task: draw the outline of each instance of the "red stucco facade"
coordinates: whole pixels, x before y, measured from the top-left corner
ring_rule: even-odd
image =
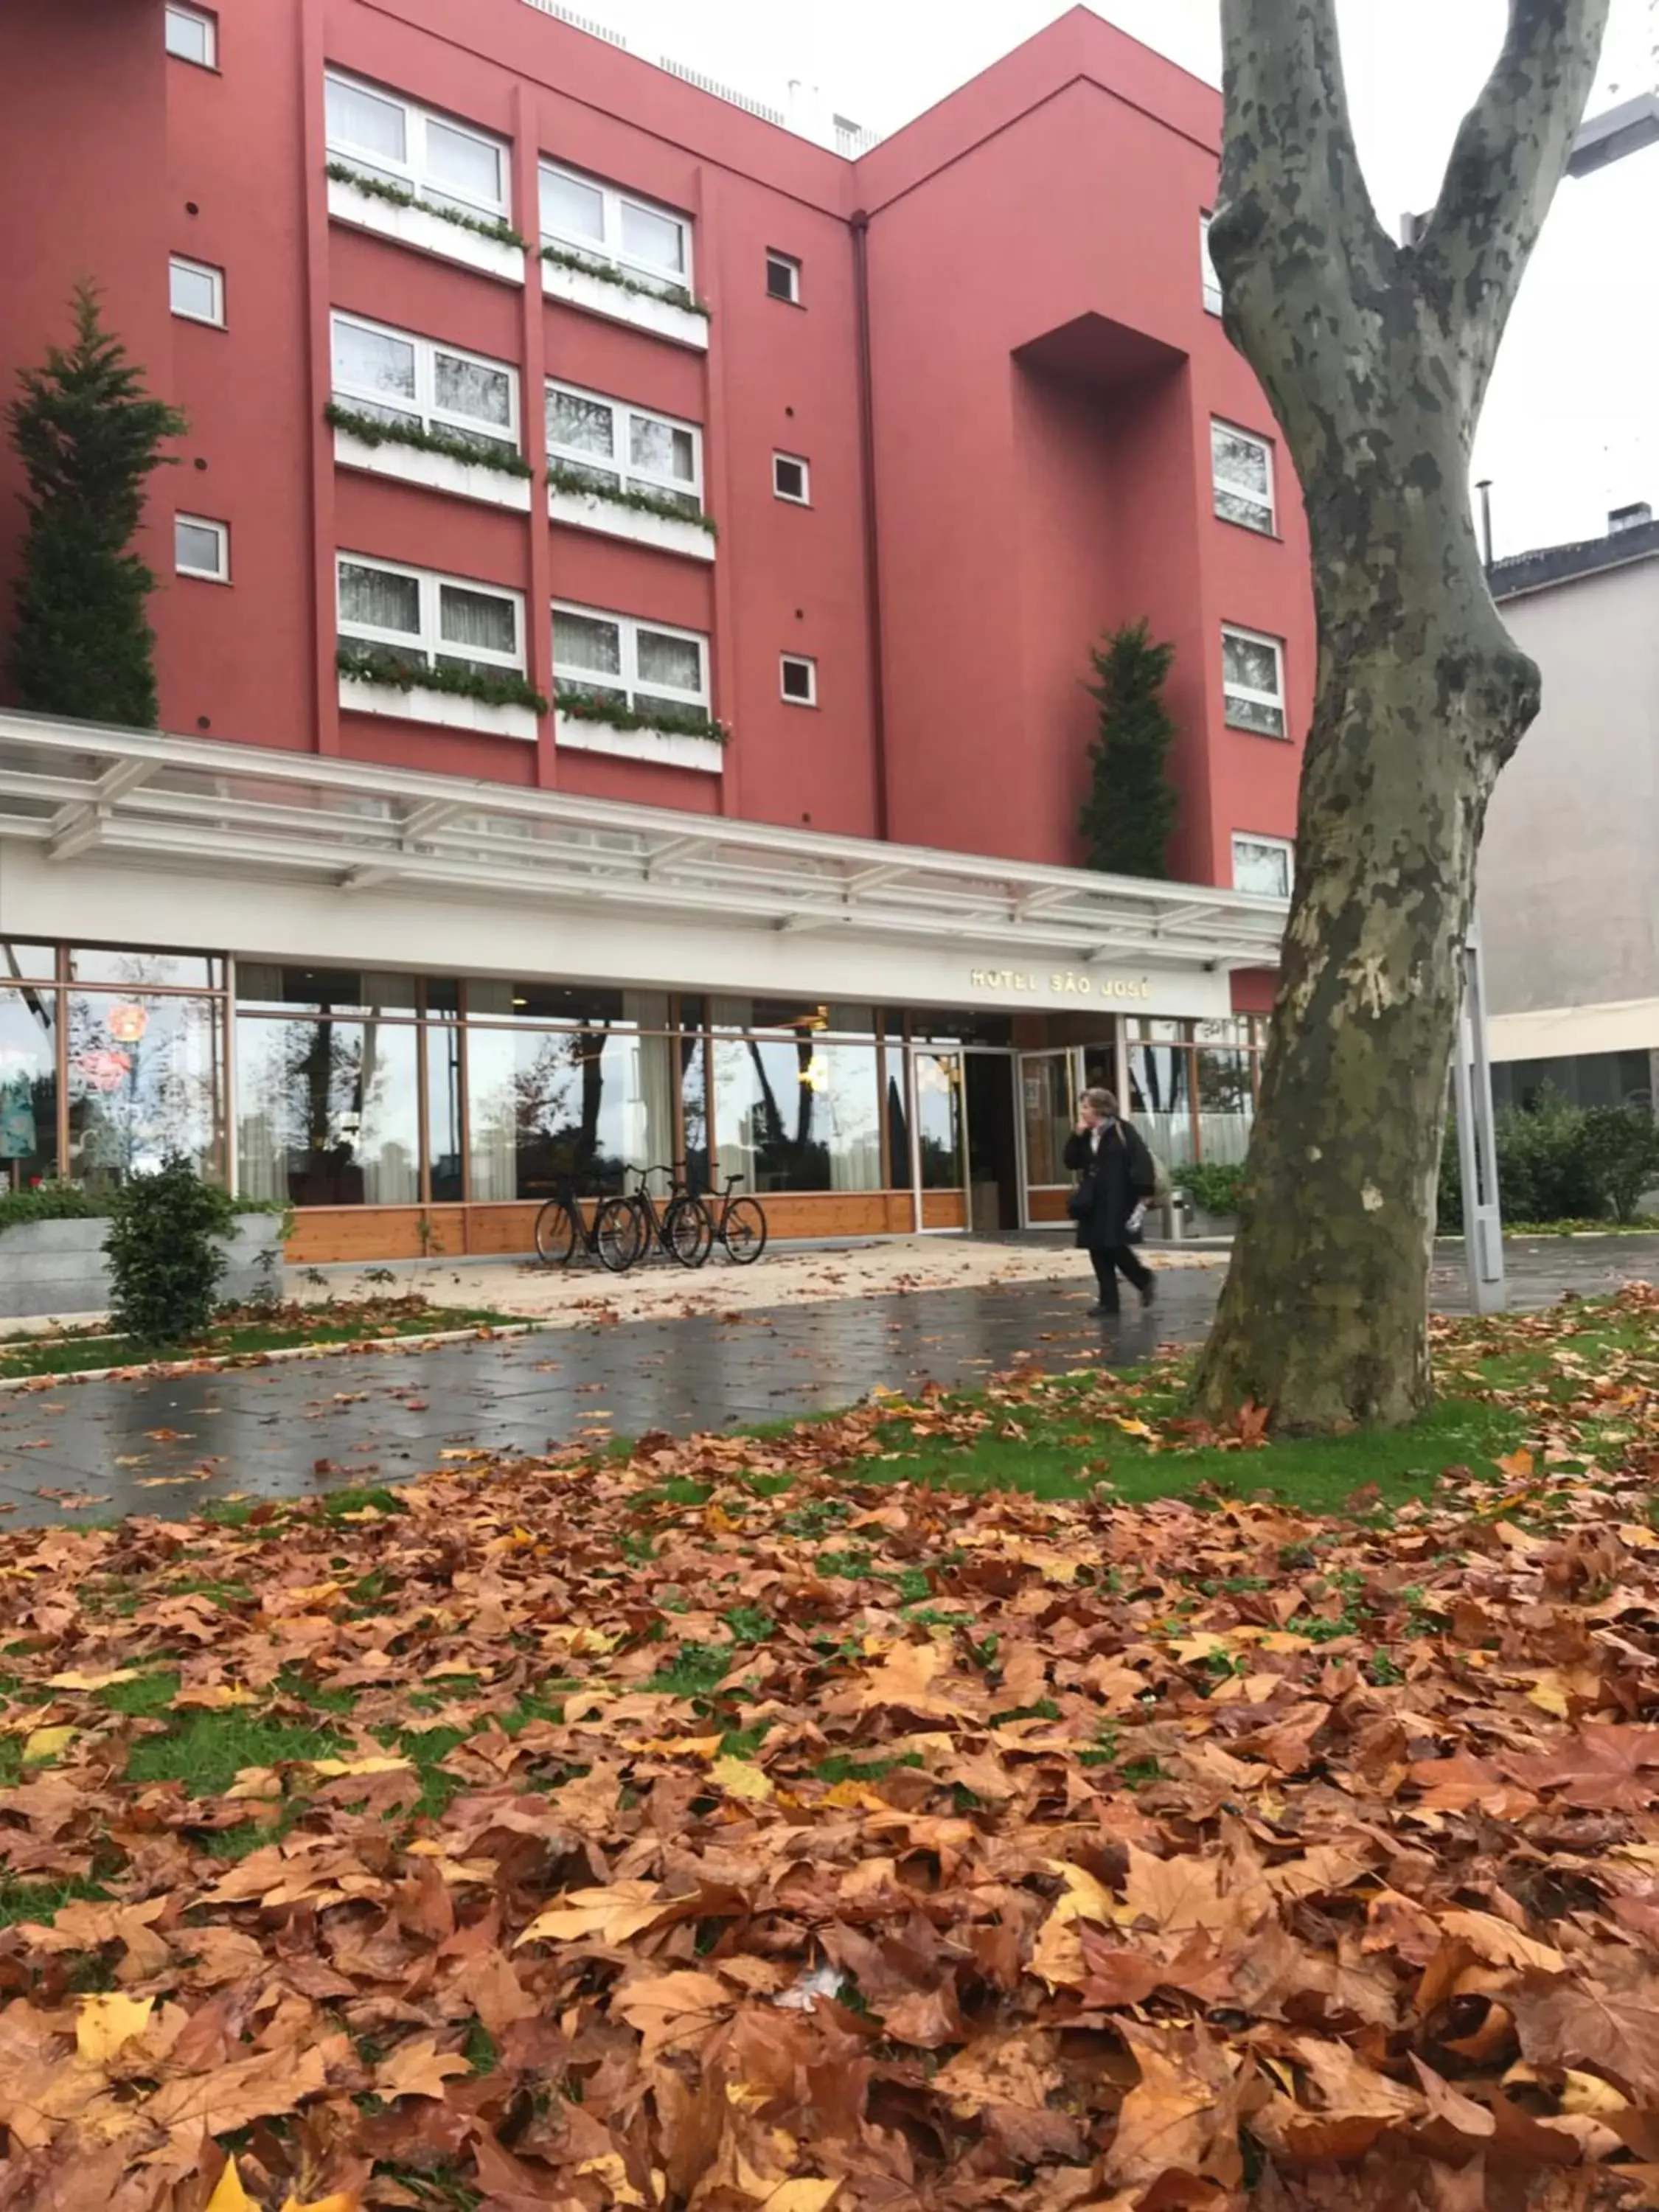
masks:
[[[70,288],[83,274],[103,287],[109,321],[191,427],[154,487],[144,549],[162,580],[153,605],[166,728],[1029,860],[1073,862],[1092,709],[1081,688],[1092,637],[1143,614],[1175,645],[1182,810],[1173,870],[1190,882],[1229,884],[1235,831],[1288,836],[1315,666],[1305,535],[1288,463],[1278,453],[1278,536],[1219,520],[1211,492],[1210,419],[1274,437],[1266,400],[1203,301],[1198,225],[1213,192],[1221,112],[1214,93],[1079,9],[858,161],[842,160],[516,0],[242,0],[217,12],[215,68],[165,52],[162,0],[83,0],[9,17],[0,166],[8,207],[0,382],[66,332]],[[732,729],[719,773],[568,749],[544,715],[532,740],[342,711],[334,659],[337,548],[521,592],[528,679],[550,694],[555,599],[661,623],[707,637],[713,709]],[[331,395],[331,309],[463,348],[517,368],[528,513],[338,466],[322,412]],[[330,217],[324,79],[331,66],[495,136],[510,148],[510,218],[533,248],[516,283]],[[702,428],[703,499],[720,531],[713,562],[549,520],[541,422],[548,376]],[[550,158],[689,218],[695,292],[709,311],[707,351],[548,297],[538,284],[538,160]],[[1231,730],[1224,719],[1220,633],[1227,622],[1283,641],[1289,739]],[[228,586],[173,574],[175,511],[229,526]],[[169,255],[223,270],[222,328],[168,313]],[[816,661],[818,702],[805,709],[780,697],[780,654]],[[14,563],[18,520],[11,455],[0,456],[0,570]],[[773,453],[811,460],[811,505],[774,496]],[[768,296],[768,249],[799,262],[799,305]]]

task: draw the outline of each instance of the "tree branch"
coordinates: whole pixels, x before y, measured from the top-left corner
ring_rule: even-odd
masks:
[[[1463,394],[1466,434],[1471,440],[1510,309],[1557,188],[1563,179],[1597,68],[1612,0],[1511,0],[1505,46],[1483,91],[1460,128],[1434,213],[1416,252],[1417,289],[1438,321]]]

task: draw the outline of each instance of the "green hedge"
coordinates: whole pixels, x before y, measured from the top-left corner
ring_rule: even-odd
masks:
[[[1505,1220],[1541,1222],[1610,1220],[1626,1224],[1637,1218],[1644,1194],[1659,1183],[1659,1122],[1642,1107],[1578,1109],[1548,1091],[1533,1109],[1505,1109],[1495,1117],[1500,1202]],[[1449,1234],[1461,1229],[1462,1204],[1461,1165],[1455,1127],[1448,1126],[1438,1190],[1440,1228]]]
[[[1172,1172],[1172,1180],[1203,1212],[1216,1216],[1230,1216],[1237,1213],[1244,1171],[1242,1164],[1205,1163],[1186,1166]]]
[[[0,1193],[0,1235],[9,1227],[46,1221],[110,1218],[116,1211],[118,1194],[114,1189],[90,1192],[73,1182],[49,1182],[21,1191]],[[232,1196],[210,1185],[211,1202],[217,1208],[221,1230],[228,1229],[235,1217],[257,1214],[287,1216],[290,1209],[274,1202]]]

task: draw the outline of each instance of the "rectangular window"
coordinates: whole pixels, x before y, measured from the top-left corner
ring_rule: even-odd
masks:
[[[787,702],[810,706],[817,705],[816,680],[816,660],[804,656],[784,654],[781,659],[781,696]]]
[[[540,171],[541,223],[544,242],[604,263],[612,264],[671,290],[689,289],[691,283],[690,227],[687,221],[666,210],[592,179],[544,161]]]
[[[871,1191],[883,1188],[878,1061],[873,1045],[833,1042],[803,1033],[793,1040],[715,1039],[713,1044],[714,1120],[719,1182],[739,1174],[751,1192]]]
[[[377,649],[416,665],[464,670],[483,675],[525,672],[521,595],[501,588],[343,553],[337,556],[337,629],[341,646]]]
[[[223,271],[216,266],[200,264],[175,255],[170,258],[170,308],[174,316],[222,327],[225,321]]]
[[[1294,848],[1288,840],[1236,832],[1231,838],[1233,888],[1239,892],[1279,898],[1290,897],[1293,878]]]
[[[15,962],[0,956],[0,1194],[58,1176],[58,1023],[59,994],[51,988],[9,988]],[[28,957],[33,948],[0,948],[0,953],[21,951],[23,969],[38,963]]]
[[[1282,738],[1288,735],[1284,686],[1284,646],[1279,639],[1231,627],[1224,627],[1222,641],[1225,720],[1228,726]]]
[[[66,1174],[95,1189],[108,1189],[158,1169],[168,1153],[183,1153],[207,1176],[215,1172],[222,1106],[223,1036],[221,1006],[210,998],[119,991],[73,991],[64,994],[67,1043],[66,1094],[69,1145]]]
[[[553,615],[553,654],[556,689],[644,713],[658,708],[709,712],[708,641],[704,636],[610,613],[556,603]]]
[[[643,493],[670,501],[691,514],[701,514],[702,503],[702,431],[698,427],[573,386],[550,381],[546,390],[547,454],[550,465],[602,489]]]
[[[792,304],[800,304],[800,261],[792,257],[769,248],[766,257],[766,289],[771,298]]]
[[[170,4],[165,8],[165,46],[168,54],[207,69],[216,68],[217,60],[217,21],[213,15],[187,7]]]
[[[1210,239],[1212,216],[1206,211],[1200,216],[1200,273],[1204,308],[1206,312],[1218,316],[1223,313],[1224,301],[1220,280],[1212,256]]]
[[[225,583],[229,582],[228,526],[225,523],[181,514],[175,516],[175,568],[179,574]]]
[[[518,453],[519,447],[518,374],[514,367],[350,315],[337,313],[332,317],[332,392],[339,404],[386,422],[442,432],[483,447]]]
[[[367,176],[404,187],[417,198],[446,204],[466,214],[505,221],[507,214],[508,149],[504,141],[438,115],[403,97],[367,85],[331,70],[325,81],[328,155]]]
[[[775,452],[773,457],[773,473],[775,496],[789,503],[810,504],[810,465],[805,459]]]
[[[1214,418],[1211,424],[1214,512],[1219,518],[1269,536],[1277,532],[1273,447],[1269,441]]]

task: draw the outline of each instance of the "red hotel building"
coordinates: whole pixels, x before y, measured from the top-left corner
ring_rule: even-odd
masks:
[[[248,1193],[295,1201],[301,1258],[524,1249],[532,1209],[567,1169],[675,1162],[762,1190],[778,1235],[1018,1224],[1062,1217],[1058,1144],[1085,1077],[1123,1085],[1171,1161],[1241,1155],[1284,894],[1315,652],[1303,514],[1262,392],[1224,336],[1201,234],[1219,152],[1218,95],[1079,8],[858,160],[816,144],[526,0],[83,0],[9,16],[0,151],[8,222],[0,380],[65,337],[73,283],[96,282],[109,325],[190,427],[153,484],[142,550],[155,570],[161,732],[99,728],[0,710],[0,1178],[119,1176],[181,1144]],[[1174,646],[1181,812],[1170,884],[1103,878],[1079,867],[1091,641],[1142,615]],[[0,565],[15,566],[17,470],[0,460]]]

